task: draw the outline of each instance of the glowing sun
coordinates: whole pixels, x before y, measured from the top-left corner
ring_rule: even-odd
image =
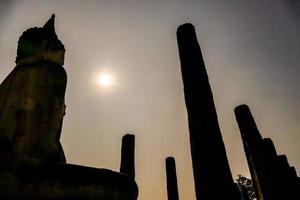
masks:
[[[100,86],[107,87],[111,85],[112,83],[112,76],[110,74],[106,73],[102,73],[101,75],[100,73],[97,79],[97,81]]]

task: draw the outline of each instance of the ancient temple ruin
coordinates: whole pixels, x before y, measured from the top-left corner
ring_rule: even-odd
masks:
[[[133,177],[134,173],[134,160],[123,155],[121,160],[127,160],[123,167],[130,169],[130,176],[126,174],[112,171],[108,169],[99,169],[71,164],[67,164],[62,147],[59,141],[66,107],[64,101],[67,79],[67,74],[63,67],[65,50],[63,45],[56,35],[54,27],[54,14],[49,21],[41,28],[31,28],[24,32],[18,43],[16,66],[13,70],[0,85],[0,159],[1,163],[0,172],[0,199],[90,199],[113,200],[136,200],[138,195],[138,189]]]
[[[193,166],[194,178],[196,194],[196,198],[200,200],[211,200],[228,199],[232,200],[243,199],[243,196],[234,183],[231,174],[222,137],[218,123],[217,114],[214,105],[213,97],[204,63],[202,56],[200,47],[197,41],[195,30],[192,24],[182,24],[177,31],[177,38],[184,90],[185,101],[187,110],[190,136],[190,142]],[[249,109],[246,105],[240,105],[235,110],[236,118],[239,126],[249,167],[254,185],[256,196],[258,200],[285,200],[300,199],[299,193],[297,191],[300,187],[300,179],[297,175],[294,167],[290,166],[285,155],[277,155],[274,145],[271,139],[263,139],[258,130]]]
[[[120,172],[102,169],[81,166],[67,163],[61,143],[60,138],[65,112],[65,95],[67,79],[67,74],[63,67],[65,50],[64,46],[55,33],[54,14],[43,27],[27,29],[19,39],[17,51],[16,66],[0,85],[0,199],[87,199],[110,200],[136,200],[138,196],[138,189],[135,179],[135,135],[127,134],[122,138]],[[200,48],[198,43],[195,29],[192,24],[182,24],[177,31],[177,38],[184,90],[184,94],[188,117],[189,132],[196,196],[197,200],[239,200],[243,199],[239,192],[237,187],[233,180],[224,145],[208,77]],[[299,199],[300,179],[297,175],[294,167],[290,166],[285,155],[278,155],[271,139],[262,137],[257,128],[253,117],[247,105],[240,105],[235,110],[236,118],[242,137],[244,148],[258,200],[286,200]],[[167,195],[169,200],[179,200],[175,159],[174,157],[167,157],[166,162]]]

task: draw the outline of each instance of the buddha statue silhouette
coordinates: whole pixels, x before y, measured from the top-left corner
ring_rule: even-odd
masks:
[[[138,195],[138,188],[134,179],[126,174],[104,169],[95,168],[66,163],[64,153],[59,140],[61,133],[62,122],[65,111],[65,103],[64,99],[67,80],[67,76],[63,67],[65,50],[63,45],[58,39],[54,29],[54,14],[42,28],[32,28],[25,31],[19,39],[17,51],[16,66],[13,70],[0,85],[0,191],[0,199],[73,199],[136,200]]]
[[[16,62],[16,66],[13,70],[0,85],[0,147],[3,152],[9,155],[12,154],[15,159],[33,158],[52,161],[65,162],[65,157],[61,145],[59,141],[61,132],[62,121],[65,111],[64,97],[66,88],[67,76],[63,67],[65,50],[63,45],[57,37],[54,27],[54,15],[53,15],[42,28],[31,28],[25,31],[20,38],[18,44]]]

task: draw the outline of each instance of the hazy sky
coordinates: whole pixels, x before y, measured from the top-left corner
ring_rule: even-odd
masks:
[[[66,48],[65,68],[68,74],[66,101],[67,108],[61,140],[68,162],[83,165],[119,170],[121,142],[121,137],[128,132],[136,134],[136,177],[140,192],[139,200],[167,199],[166,191],[164,158],[168,156],[174,156],[176,160],[179,189],[181,200],[195,199],[192,172],[186,113],[184,101],[176,39],[176,27],[185,22],[190,22],[195,25],[209,75],[222,132],[234,178],[239,174],[249,175],[240,136],[233,112],[235,106],[246,102],[250,107],[263,137],[271,137],[279,154],[286,154],[291,165],[294,165],[299,173],[300,169],[300,77],[300,3],[296,0],[155,0],[148,1],[144,0],[54,1],[23,1],[1,1],[0,8],[0,80],[3,80],[14,67],[18,37],[29,27],[42,26],[52,13],[56,13],[56,29],[58,36]],[[95,80],[100,72],[112,73],[114,84],[106,88],[99,87]]]

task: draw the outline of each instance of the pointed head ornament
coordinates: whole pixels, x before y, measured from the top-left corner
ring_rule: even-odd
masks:
[[[54,25],[55,21],[55,16],[56,15],[52,14],[51,18],[44,24],[43,29],[50,33],[54,33],[55,35],[55,29]]]

